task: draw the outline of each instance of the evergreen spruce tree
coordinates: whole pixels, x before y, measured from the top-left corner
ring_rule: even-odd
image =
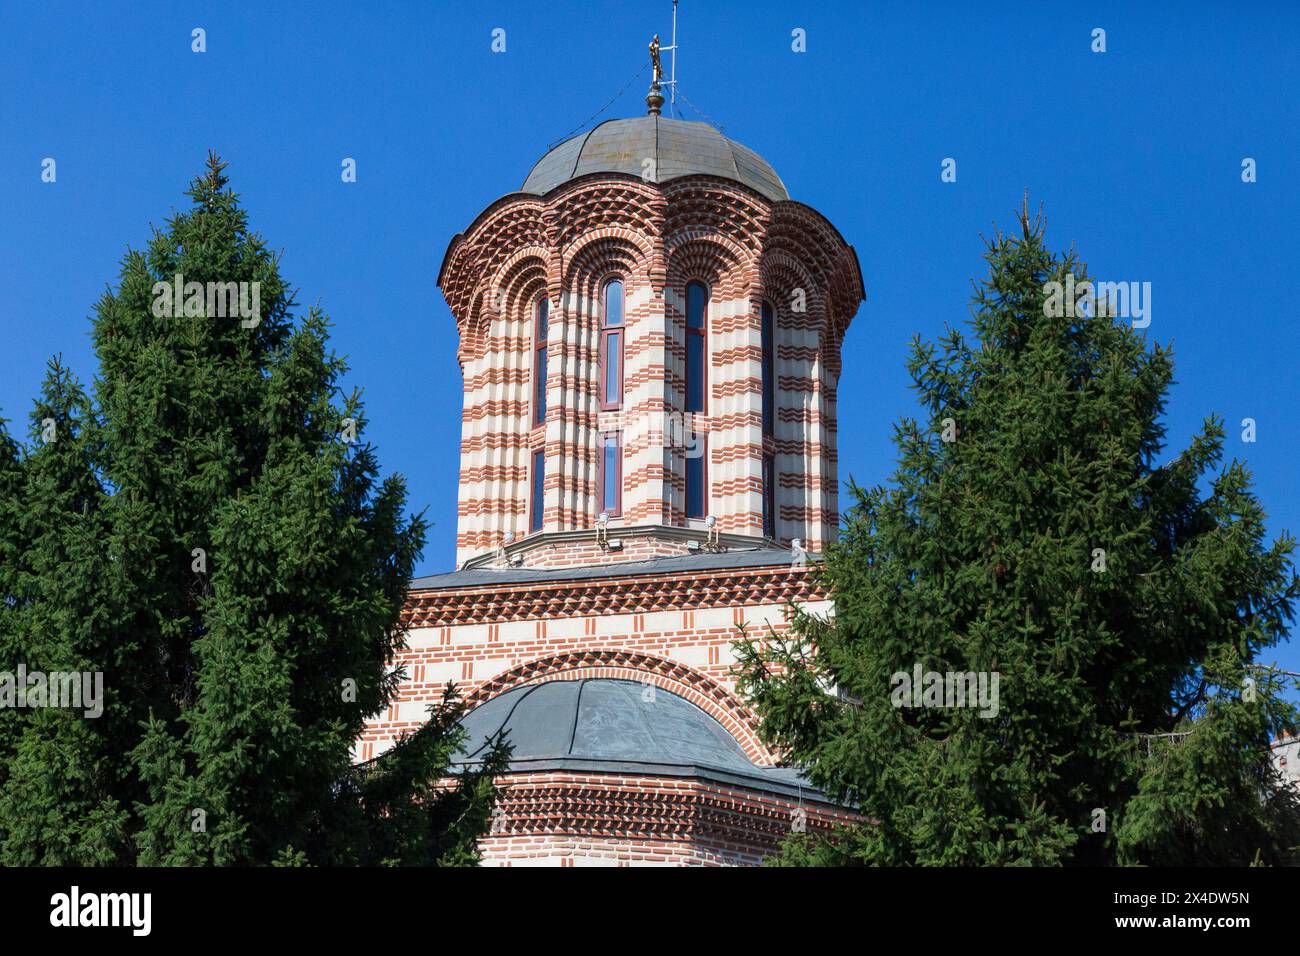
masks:
[[[835,612],[830,620],[798,615],[790,638],[752,634],[738,644],[742,687],[755,703],[765,736],[832,796],[856,805],[874,821],[828,837],[793,836],[779,862],[958,865],[1013,864],[1237,864],[1285,862],[1300,839],[1295,793],[1278,787],[1268,742],[1297,716],[1261,655],[1284,638],[1298,591],[1290,536],[1266,543],[1262,508],[1240,461],[1221,466],[1226,431],[1210,417],[1184,451],[1162,462],[1164,398],[1173,381],[1172,355],[1097,308],[1078,314],[1067,299],[1059,309],[1048,283],[1088,278],[1074,252],[1056,256],[1044,247],[1042,221],[1023,211],[1014,235],[996,234],[987,245],[989,272],[973,299],[972,339],[951,329],[937,346],[916,341],[909,365],[925,416],[897,425],[898,466],[888,486],[852,490],[853,504],[820,573],[834,594]],[[1000,676],[997,710],[920,705],[899,693],[919,663],[922,672],[983,672]]]
[[[401,642],[399,611],[426,533],[423,517],[407,518],[405,485],[399,477],[381,479],[358,393],[338,395],[345,364],[328,349],[328,321],[317,308],[298,319],[274,257],[250,225],[215,155],[189,190],[193,206],[173,216],[143,252],[127,251],[118,285],[98,302],[92,337],[100,365],[93,402],[55,365],[34,418],[55,420],[57,439],[0,459],[0,512],[6,520],[2,668],[102,670],[107,704],[100,720],[54,710],[0,713],[0,747],[8,763],[0,782],[0,862],[192,865],[472,863],[494,799],[491,781],[508,754],[499,747],[481,771],[447,782],[448,760],[461,741],[461,703],[453,690],[432,712],[427,724],[376,760],[354,768],[351,751],[367,719],[392,702],[400,675],[390,667]]]
[[[0,493],[0,512],[12,534],[4,554],[2,589],[8,600],[0,619],[0,655],[6,672],[16,675],[20,665],[43,675],[45,689],[26,688],[29,707],[12,697],[0,711],[0,774],[0,855],[7,864],[104,865],[119,861],[126,850],[129,809],[120,798],[120,765],[112,757],[113,735],[130,731],[102,699],[92,710],[36,706],[35,693],[51,694],[50,674],[112,671],[129,681],[129,647],[114,641],[109,623],[114,617],[112,566],[105,559],[105,495],[94,469],[96,432],[87,396],[68,370],[53,360],[32,414],[31,449],[19,469],[15,450],[11,479]]]

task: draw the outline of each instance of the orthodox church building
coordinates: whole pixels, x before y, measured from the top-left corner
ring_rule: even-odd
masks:
[[[665,118],[657,68],[644,116],[607,121],[547,151],[516,190],[493,202],[449,244],[437,281],[457,324],[464,388],[455,571],[413,581],[403,617],[408,636],[400,698],[368,727],[357,756],[367,760],[422,723],[449,681],[469,697],[467,765],[497,730],[508,729],[515,754],[483,852],[485,865],[758,864],[792,831],[826,829],[850,817],[777,760],[757,736],[755,717],[735,692],[733,641],[785,631],[791,603],[825,615],[831,604],[808,570],[838,529],[836,392],[844,334],[865,295],[856,254],[822,213],[791,198],[779,175],[761,156],[706,124]]]

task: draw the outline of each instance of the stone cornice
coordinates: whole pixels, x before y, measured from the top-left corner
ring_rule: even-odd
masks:
[[[828,595],[808,566],[781,565],[768,567],[720,569],[663,574],[633,573],[624,576],[410,591],[401,617],[404,627],[423,627],[640,612],[824,600]]]

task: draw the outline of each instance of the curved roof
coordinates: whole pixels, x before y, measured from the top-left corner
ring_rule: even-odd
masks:
[[[750,761],[736,740],[712,717],[679,695],[635,681],[611,679],[562,680],[513,688],[472,710],[460,721],[468,734],[464,750],[452,759],[457,764],[474,764],[496,734],[505,730],[513,747],[511,769],[570,769],[706,777],[782,792],[799,792],[808,797],[817,795],[796,770],[758,766]]]
[[[646,172],[645,159],[655,158],[653,181],[661,183],[689,175],[709,175],[738,182],[775,201],[789,200],[789,194],[775,170],[756,152],[728,138],[706,123],[651,116],[609,120],[552,148],[536,163],[523,184],[521,192],[542,195],[570,180],[593,173],[610,172],[642,177]]]

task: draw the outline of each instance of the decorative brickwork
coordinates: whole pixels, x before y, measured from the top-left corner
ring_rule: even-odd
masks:
[[[752,639],[788,632],[788,607],[794,603],[814,613],[830,613],[830,603],[812,568],[779,565],[660,575],[643,573],[609,578],[581,578],[553,582],[412,590],[404,614],[408,645],[396,661],[407,673],[397,699],[379,719],[373,720],[358,744],[358,757],[366,760],[384,751],[401,732],[417,729],[448,683],[455,683],[472,702],[483,701],[521,683],[597,676],[641,680],[682,696],[716,719],[734,736],[754,763],[771,764],[775,760],[758,739],[753,715],[735,694],[733,643],[744,629]]]
[[[856,814],[826,804],[691,779],[645,776],[589,775],[541,772],[512,774],[502,785],[500,825],[482,843],[485,864],[503,866],[538,865],[757,865],[797,828],[815,833],[858,818]]]
[[[703,608],[734,607],[753,604],[816,600],[823,596],[805,567],[778,566],[761,568],[732,568],[666,576],[650,575],[558,581],[541,586],[530,584],[412,592],[403,613],[405,624],[426,627],[460,623],[557,618]]]
[[[395,662],[405,673],[396,698],[357,741],[356,759],[372,759],[420,724],[450,682],[462,689],[480,726],[516,715],[532,747],[499,781],[501,800],[482,848],[486,865],[755,865],[794,831],[824,831],[858,817],[809,789],[760,741],[754,714],[736,693],[734,641],[788,633],[790,607],[829,615],[830,598],[793,540],[817,552],[838,532],[836,394],[843,336],[865,294],[856,255],[822,214],[793,200],[762,158],[703,125],[657,118],[605,127],[587,155],[587,134],[546,154],[527,181],[547,185],[504,197],[485,209],[448,248],[437,282],[456,320],[464,385],[457,535],[457,571],[415,583],[403,612],[408,644]],[[665,183],[634,177],[644,147],[666,161]],[[626,680],[662,689],[670,695],[641,713],[642,690]],[[605,699],[609,709],[584,719],[580,704]],[[555,717],[560,700],[574,702],[569,724]],[[595,731],[578,748],[580,726]]]
[[[685,514],[686,457],[699,452],[707,458],[707,509],[723,532],[763,538],[763,457],[773,459],[776,541],[800,538],[815,550],[833,537],[838,522],[835,397],[843,335],[863,296],[856,255],[821,214],[795,201],[774,202],[731,181],[696,175],[659,184],[616,174],[599,174],[568,182],[544,197],[516,193],[493,204],[450,246],[438,281],[457,322],[465,390],[457,545],[458,564],[496,548],[511,533],[521,540],[528,534],[532,451],[544,450],[542,533],[594,528],[599,510],[598,435],[622,431],[622,510],[613,525],[701,526]],[[598,392],[601,290],[612,276],[625,283],[622,408],[603,412]],[[685,288],[693,280],[708,287],[706,411],[685,417]],[[533,424],[533,309],[542,295],[549,301],[545,423]],[[775,435],[763,435],[761,309],[766,300],[775,311]]]

